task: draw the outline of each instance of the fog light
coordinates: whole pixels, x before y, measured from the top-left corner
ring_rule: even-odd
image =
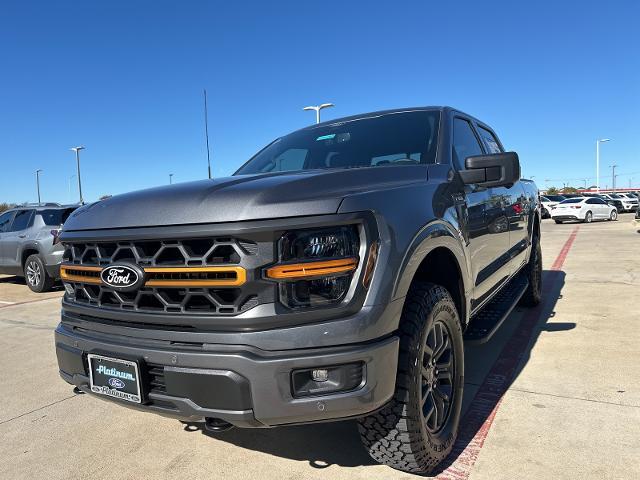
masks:
[[[355,390],[361,386],[365,377],[364,374],[365,368],[362,362],[339,365],[327,367],[321,369],[313,368],[292,371],[292,393],[294,397],[308,397]]]
[[[324,369],[316,369],[318,370],[313,370],[311,376],[314,382],[324,382],[328,380],[329,374],[328,370]]]

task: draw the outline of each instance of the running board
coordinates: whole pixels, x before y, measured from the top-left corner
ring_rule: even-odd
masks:
[[[498,292],[493,299],[476,314],[471,319],[464,336],[465,341],[472,344],[480,344],[488,342],[516,306],[528,287],[528,281],[523,271],[509,281],[509,283]]]

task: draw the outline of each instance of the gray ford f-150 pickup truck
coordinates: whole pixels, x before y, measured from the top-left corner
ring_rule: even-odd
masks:
[[[540,206],[534,183],[520,179],[519,156],[505,150],[490,126],[449,107],[424,107],[368,113],[314,125],[274,140],[229,178],[174,185],[121,195],[80,208],[66,221],[61,238],[66,247],[61,273],[66,291],[55,339],[61,377],[78,389],[131,407],[200,423],[213,432],[237,427],[263,427],[356,418],[364,444],[375,460],[408,472],[427,473],[451,451],[459,426],[464,378],[464,342],[487,341],[516,304],[536,305],[541,294]]]

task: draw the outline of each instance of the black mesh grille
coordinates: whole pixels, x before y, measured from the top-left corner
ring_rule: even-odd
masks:
[[[259,281],[246,283],[240,286],[227,287],[147,286],[135,291],[117,291],[105,285],[94,283],[99,274],[92,272],[81,272],[88,278],[87,283],[78,278],[68,282],[72,289],[67,295],[66,300],[82,305],[94,306],[107,309],[145,313],[227,315],[236,315],[259,305],[259,295],[266,289]],[[252,268],[257,262],[258,245],[250,241],[230,238],[206,238],[202,239],[146,241],[91,242],[67,244],[64,255],[64,264],[69,266],[69,273],[78,274],[73,269],[74,265],[102,267],[121,262],[137,264],[143,268],[158,267],[201,267],[234,265]],[[147,280],[181,280],[228,279],[236,275],[228,272],[184,273],[163,273],[147,273]]]
[[[235,265],[240,264],[244,256],[256,255],[257,247],[255,243],[227,238],[213,238],[207,239],[149,241],[125,241],[109,243],[98,242],[74,243],[69,245],[65,251],[64,262],[79,265],[105,266],[112,263],[123,262],[135,263],[141,266],[192,266]]]

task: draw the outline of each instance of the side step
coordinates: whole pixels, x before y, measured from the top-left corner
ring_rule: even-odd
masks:
[[[515,307],[526,290],[528,286],[528,281],[524,274],[520,273],[508,282],[482,310],[473,316],[468,327],[464,334],[464,338],[468,343],[477,344],[481,344],[487,342],[499,328]]]

